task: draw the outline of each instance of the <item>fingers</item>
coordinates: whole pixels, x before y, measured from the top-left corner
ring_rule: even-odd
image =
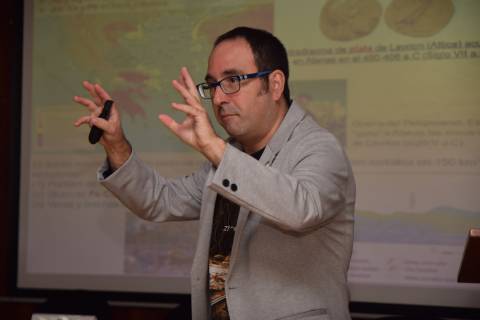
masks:
[[[164,114],[160,114],[158,117],[161,122],[175,134],[177,135],[179,124],[169,116]]]
[[[100,113],[100,109],[98,105],[93,101],[89,99],[84,98],[79,96],[74,96],[74,101],[87,107],[89,111],[94,112],[98,112],[98,114]]]
[[[78,119],[74,122],[74,126],[78,127],[84,124],[90,124],[91,118],[93,117],[89,116],[84,116]]]
[[[197,96],[193,96],[190,91],[177,80],[172,80],[172,84],[176,90],[176,91],[180,93],[184,99],[186,103],[199,110],[203,110],[203,108],[199,102],[198,98],[195,97]]]
[[[93,84],[87,81],[83,81],[82,84],[83,86],[90,95],[91,99],[84,98],[79,96],[74,96],[74,101],[87,107],[90,112],[94,112],[96,116],[100,113],[101,109],[104,104],[106,100],[112,100],[110,96],[101,86],[97,84]]]
[[[97,107],[101,107],[104,103],[107,100],[111,100],[111,98],[109,94],[98,84],[93,84],[87,81],[83,81],[82,84],[83,86],[87,91],[92,99],[94,103]]]
[[[83,81],[82,84],[83,86],[87,91],[93,100],[96,105],[99,106],[102,104],[101,98],[98,95],[95,89],[95,85],[87,81]]]
[[[115,126],[120,122],[120,115],[114,103],[111,110],[109,121],[99,118],[99,116],[103,108],[103,105],[106,100],[111,100],[110,96],[100,85],[91,83],[83,80],[82,85],[90,95],[91,99],[78,96],[74,96],[73,100],[78,103],[86,107],[90,111],[90,115],[81,117],[74,122],[74,126],[78,127],[85,124],[94,125],[105,131],[114,131]]]
[[[107,132],[109,132],[111,131],[110,127],[111,127],[108,121],[104,119],[100,118],[96,117],[98,118],[91,118],[90,123],[95,126]]]
[[[100,118],[96,117],[89,115],[91,116],[84,116],[78,119],[74,122],[74,126],[78,127],[85,124],[89,124],[90,126],[94,125],[101,129],[105,130],[109,130],[110,126],[107,120]]]
[[[121,132],[120,116],[115,104],[113,104],[110,111],[110,115],[108,119],[104,119],[99,117],[102,108],[98,108],[98,112],[95,112],[90,118],[90,125],[93,125],[103,130],[108,133],[113,134],[116,132]]]
[[[197,92],[195,82],[194,84],[193,80],[186,67],[183,67],[181,70],[181,77],[189,92],[195,96]]]
[[[174,109],[181,111],[190,116],[196,116],[200,114],[198,113],[204,111],[199,109],[194,107],[190,105],[185,104],[181,104],[173,102],[171,105]]]
[[[186,67],[182,67],[180,71],[180,75],[178,80],[176,80],[178,84],[184,87],[195,101],[200,104],[200,98],[198,94],[196,86],[193,80]],[[181,95],[185,98],[184,94]],[[178,89],[174,86],[177,90],[178,92]]]
[[[95,84],[94,87],[95,92],[102,100],[104,103],[107,100],[112,100],[110,96],[99,84]]]

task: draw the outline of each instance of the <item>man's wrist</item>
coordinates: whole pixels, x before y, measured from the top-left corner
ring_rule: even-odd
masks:
[[[128,140],[125,139],[118,143],[113,145],[105,146],[105,150],[107,155],[107,160],[109,164],[111,169],[114,171],[121,167],[129,158],[132,152],[132,148]]]
[[[226,146],[226,142],[222,139],[220,137],[216,137],[215,141],[208,146],[204,152],[204,154],[209,161],[217,168],[223,158]]]

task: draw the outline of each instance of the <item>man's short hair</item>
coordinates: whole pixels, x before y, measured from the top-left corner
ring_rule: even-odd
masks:
[[[286,49],[279,39],[269,32],[262,30],[243,26],[241,27],[237,27],[219,36],[214,43],[214,47],[224,41],[238,38],[242,38],[246,40],[250,46],[252,50],[256,66],[258,71],[279,69],[285,74],[285,85],[283,95],[288,105],[291,103],[290,92],[288,84],[289,72],[288,59]],[[266,78],[267,83],[268,85],[268,78]]]

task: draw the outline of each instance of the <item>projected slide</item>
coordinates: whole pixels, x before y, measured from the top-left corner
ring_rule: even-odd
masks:
[[[212,44],[216,36],[240,24],[270,30],[284,42],[290,58],[292,95],[294,99],[335,135],[345,148],[351,160],[357,182],[354,252],[349,273],[353,300],[395,303],[435,304],[472,307],[480,300],[480,286],[455,283],[468,229],[480,226],[480,64],[480,2],[473,0],[411,1],[407,0],[197,1],[63,1],[45,0],[32,3],[26,30],[25,64],[24,84],[22,171],[20,284],[27,287],[50,287],[157,292],[188,292],[190,266],[195,248],[197,222],[178,222],[159,225],[142,221],[135,217],[96,182],[95,171],[105,157],[100,146],[91,146],[87,141],[88,128],[75,129],[71,123],[86,112],[72,101],[72,96],[82,94],[81,81],[86,80],[102,84],[118,104],[127,136],[140,157],[166,176],[177,176],[191,173],[205,160],[180,142],[156,119],[159,112],[183,117],[170,108],[170,102],[180,100],[170,83],[186,65],[197,82],[203,81]],[[411,290],[401,298],[387,294],[370,294],[378,286]],[[446,290],[435,299],[417,299],[416,292]],[[215,125],[217,132],[225,136],[220,127]]]
[[[478,12],[479,6],[473,2],[429,1],[311,1],[299,15],[302,19],[292,20],[288,1],[276,3],[275,32],[287,45],[290,54],[294,83],[312,83],[309,90],[293,89],[294,97],[308,109],[345,144],[353,164],[358,186],[358,198],[356,214],[356,243],[349,278],[352,283],[392,283],[410,285],[455,285],[467,229],[480,224],[480,208],[476,188],[480,182],[479,106],[480,96],[475,88],[480,64],[480,44],[477,32],[479,28],[472,11]],[[342,83],[341,89],[322,86],[327,81]],[[339,125],[346,117],[344,129]]]

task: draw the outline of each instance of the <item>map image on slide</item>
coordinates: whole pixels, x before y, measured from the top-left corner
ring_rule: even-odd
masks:
[[[215,38],[238,23],[272,30],[273,8],[272,1],[227,2],[214,5],[207,1],[197,1],[191,4],[190,16],[186,20],[183,6],[174,1],[142,2],[134,5],[128,1],[119,1],[115,3],[88,1],[77,2],[67,1],[41,1],[36,11],[35,26],[36,33],[46,33],[50,37],[42,38],[34,37],[34,45],[37,49],[34,53],[32,93],[33,109],[33,126],[32,137],[35,142],[35,152],[68,152],[75,151],[91,152],[91,148],[84,143],[85,139],[77,130],[71,130],[71,121],[84,114],[84,110],[70,102],[74,95],[83,94],[81,83],[85,80],[102,85],[117,103],[123,118],[124,129],[137,150],[148,152],[165,150],[191,152],[189,148],[183,145],[160,124],[157,118],[158,113],[169,113],[178,119],[182,116],[170,107],[170,103],[181,99],[171,85],[171,80],[178,78],[180,68],[186,65],[196,82],[203,81],[207,65],[208,55]],[[69,19],[73,13],[86,15],[84,19]],[[217,131],[223,131],[215,124]],[[64,59],[65,53],[70,59]],[[56,94],[51,94],[53,87]]]

